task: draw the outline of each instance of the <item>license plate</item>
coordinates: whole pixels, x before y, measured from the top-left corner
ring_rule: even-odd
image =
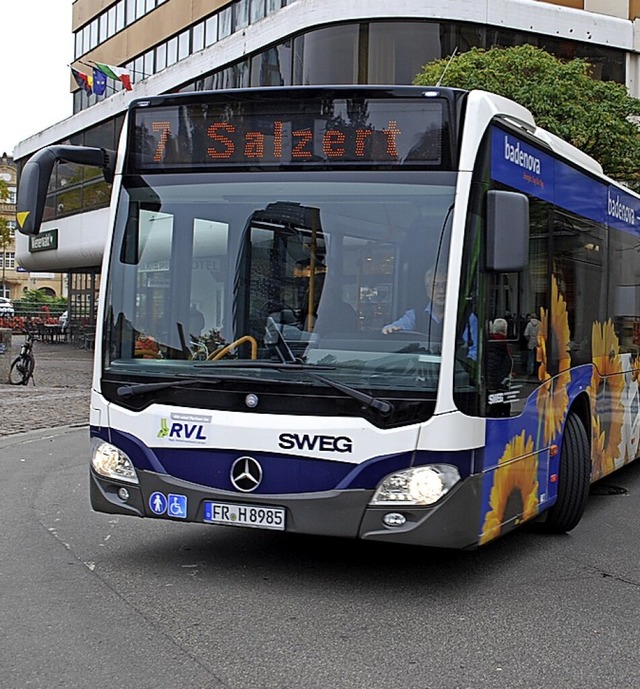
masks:
[[[285,509],[274,507],[205,501],[204,506],[204,521],[208,523],[249,527],[278,530],[285,530]]]

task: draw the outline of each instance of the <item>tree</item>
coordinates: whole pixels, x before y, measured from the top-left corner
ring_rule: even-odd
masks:
[[[2,275],[1,292],[0,296],[6,296],[6,285],[5,281],[6,273],[6,250],[11,240],[11,235],[9,223],[6,217],[0,214],[0,247],[2,254]],[[9,188],[4,180],[0,180],[0,203],[6,203],[9,198]]]
[[[561,137],[600,162],[606,174],[635,187],[640,187],[640,131],[635,121],[640,115],[640,101],[630,96],[625,86],[614,82],[596,80],[591,77],[592,67],[586,60],[578,58],[564,62],[543,50],[530,45],[484,50],[475,48],[452,58],[440,59],[425,65],[413,82],[418,85],[436,85],[486,90],[509,98],[528,108],[532,112],[537,125]]]

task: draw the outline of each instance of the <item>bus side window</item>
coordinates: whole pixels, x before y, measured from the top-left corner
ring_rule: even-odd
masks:
[[[497,273],[492,275],[489,287],[489,295],[487,317],[492,321],[498,318],[503,318],[507,323],[507,340],[517,340],[520,336],[521,325],[519,315],[519,298],[520,288],[519,273],[513,273]]]
[[[550,341],[547,348],[547,369],[552,375],[558,371],[562,361],[569,353],[573,364],[589,363],[592,359],[591,344],[593,323],[606,321],[607,281],[603,277],[606,265],[607,249],[605,229],[597,223],[574,216],[567,212],[556,211],[554,215],[553,233],[554,251],[552,270],[553,289],[555,294],[549,306],[551,313],[560,315],[566,312],[566,322],[561,325],[566,330],[558,340],[562,342]],[[621,265],[617,272],[622,274],[625,268]]]

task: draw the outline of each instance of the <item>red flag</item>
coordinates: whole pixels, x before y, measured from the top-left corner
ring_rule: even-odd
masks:
[[[129,71],[124,68],[103,63],[99,63],[95,62],[96,67],[110,78],[121,81],[121,82],[126,90],[132,90],[131,80]]]
[[[87,95],[91,95],[93,91],[92,90],[92,84],[93,80],[91,75],[88,75],[73,68],[71,68],[72,74],[75,80],[79,87],[87,93]]]

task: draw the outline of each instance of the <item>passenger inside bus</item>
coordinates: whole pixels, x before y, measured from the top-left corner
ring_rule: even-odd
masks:
[[[334,276],[328,273],[325,264],[321,262],[321,271],[316,271],[316,276],[312,286],[308,270],[303,271],[297,262],[296,269],[302,283],[299,290],[300,300],[300,323],[302,328],[308,332],[312,331],[320,335],[330,333],[353,333],[359,329],[358,315],[354,307],[344,301],[340,293],[340,287]],[[312,303],[312,310],[309,314],[309,307]]]
[[[489,341],[487,347],[487,361],[486,366],[487,388],[490,397],[489,416],[496,417],[505,417],[510,415],[510,404],[503,401],[502,396],[495,394],[508,391],[511,386],[511,378],[513,371],[513,359],[507,342],[508,326],[506,319],[497,318],[490,324],[489,333]]]

